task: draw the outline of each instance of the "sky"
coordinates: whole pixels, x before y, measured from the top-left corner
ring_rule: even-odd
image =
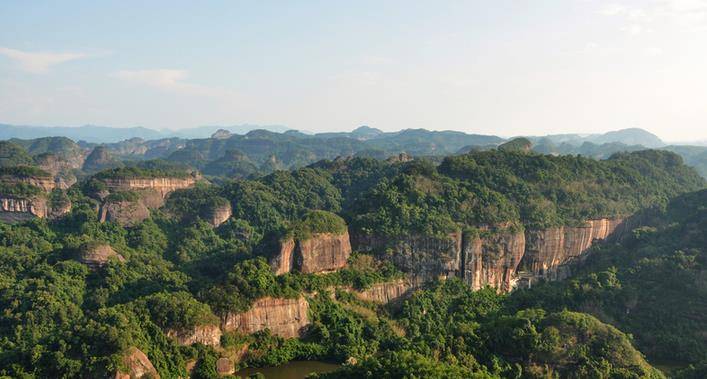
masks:
[[[667,141],[707,140],[707,0],[592,1],[588,0],[480,1],[266,1],[3,1],[0,5],[0,124],[75,126],[89,124],[123,127],[135,126],[176,129],[206,125],[277,124],[304,131],[349,131],[363,124],[389,131],[411,128],[461,131],[505,136],[565,133],[595,133],[631,127],[645,128]]]

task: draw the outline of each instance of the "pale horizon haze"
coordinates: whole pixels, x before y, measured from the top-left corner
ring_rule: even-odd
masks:
[[[10,1],[0,2],[0,124],[75,126],[89,124],[119,127],[142,126],[155,129],[179,129],[205,125],[276,124],[312,132],[349,131],[363,124],[387,131],[416,128],[509,136],[567,133],[596,133],[634,127],[646,129],[666,141],[707,141],[707,0],[593,1],[589,0],[487,1],[201,1],[64,1]]]

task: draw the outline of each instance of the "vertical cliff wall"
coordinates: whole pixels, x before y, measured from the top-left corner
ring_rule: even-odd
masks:
[[[566,226],[526,232],[526,250],[522,260],[520,269],[530,274],[534,277],[554,280],[563,278],[562,271],[557,268],[567,264],[581,255],[597,240],[603,240],[613,233],[622,223],[624,219],[598,219],[596,220],[588,220],[584,225],[577,227],[570,227]]]
[[[452,233],[446,237],[410,236],[389,240],[373,235],[353,235],[352,240],[355,250],[373,252],[382,259],[391,261],[412,279],[418,281],[441,279],[457,276],[462,278],[471,288],[478,289],[489,286],[503,292],[507,292],[513,289],[521,276],[526,280],[532,281],[542,278],[551,280],[562,279],[567,273],[567,265],[587,251],[594,241],[605,239],[621,225],[623,219],[599,219],[587,221],[584,225],[576,227],[567,226],[540,230],[514,231],[506,225],[500,225],[483,230],[479,233],[463,232]]]
[[[305,326],[309,325],[309,319],[308,315],[309,305],[304,297],[292,299],[264,297],[256,301],[248,311],[236,314],[232,313],[225,316],[222,320],[222,330],[227,331],[237,331],[243,334],[250,334],[261,330],[268,329],[274,334],[285,338],[300,337]]]
[[[112,178],[103,180],[109,189],[113,191],[122,191],[143,190],[150,189],[155,191],[160,194],[163,199],[171,192],[178,189],[189,188],[196,184],[197,178],[192,177],[182,178],[174,178],[164,177],[162,178]]]
[[[526,243],[524,232],[503,229],[496,231],[483,231],[479,234],[475,233],[466,233],[464,237],[463,252],[463,262],[462,279],[474,290],[489,286],[503,292],[508,292],[513,288],[516,278],[516,270],[524,255]]]
[[[277,275],[283,274],[294,270],[304,273],[318,273],[334,271],[345,267],[352,250],[348,231],[342,234],[324,233],[317,233],[304,240],[287,239],[279,243],[279,250],[274,254],[270,260],[270,264]]]

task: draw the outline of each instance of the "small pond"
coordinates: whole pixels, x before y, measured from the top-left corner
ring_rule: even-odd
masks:
[[[341,365],[318,361],[292,361],[279,366],[275,366],[258,368],[247,368],[236,372],[235,375],[245,378],[260,371],[267,379],[302,379],[311,373],[324,373],[333,371],[339,368]]]

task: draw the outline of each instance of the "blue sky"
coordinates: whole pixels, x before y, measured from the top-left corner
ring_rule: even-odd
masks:
[[[605,131],[628,127],[642,127],[667,140],[707,139],[707,16],[707,0],[669,0],[619,1],[559,0],[495,1],[148,1],[3,1],[0,5],[0,123],[55,125],[97,124],[122,127],[139,125],[155,128],[177,128],[220,124],[280,124],[307,131],[349,130],[364,124],[387,130],[419,127],[504,135]]]

